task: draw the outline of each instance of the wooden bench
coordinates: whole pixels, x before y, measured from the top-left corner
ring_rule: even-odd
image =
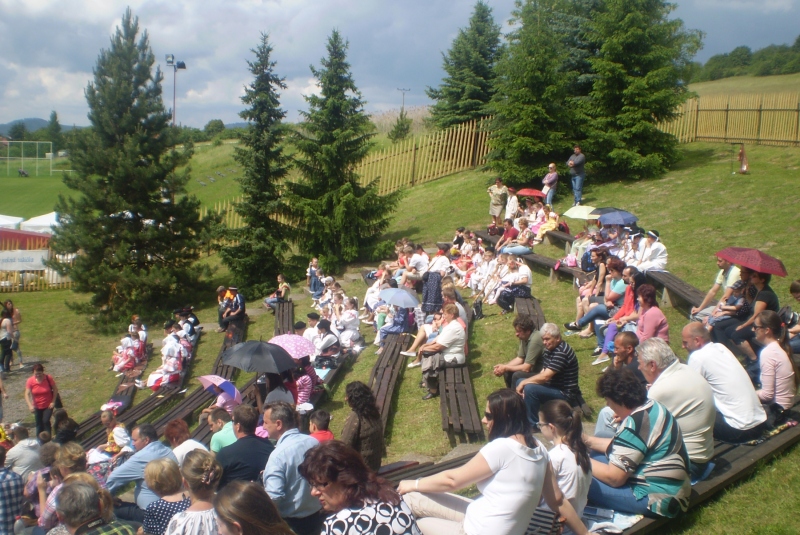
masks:
[[[399,353],[409,348],[411,341],[411,334],[391,334],[386,337],[383,351],[373,366],[368,384],[376,398],[376,402],[381,414],[384,430],[387,428],[387,423],[391,408],[392,400],[395,389],[405,363],[405,357]]]
[[[293,333],[294,319],[294,305],[291,299],[283,302],[276,303],[275,317],[274,336]]]
[[[570,253],[571,247],[576,238],[572,235],[561,231],[546,231],[544,238],[550,245],[557,246],[564,244],[565,255]]]
[[[540,330],[545,321],[545,317],[539,301],[534,298],[523,298],[517,297],[515,300],[515,310],[518,315],[530,315],[534,320],[535,328]]]
[[[468,365],[445,368],[439,372],[439,383],[440,407],[442,422],[442,429],[447,432],[451,431],[456,434],[462,433],[479,438],[483,437],[481,419],[469,373]]]
[[[654,284],[658,288],[662,288],[661,301],[661,306],[677,308],[688,313],[692,307],[700,305],[705,297],[705,293],[669,272],[665,271],[647,271],[646,274],[648,281]]]

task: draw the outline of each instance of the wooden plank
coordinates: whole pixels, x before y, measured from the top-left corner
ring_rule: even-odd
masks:
[[[468,367],[464,367],[464,385],[467,395],[468,414],[471,422],[472,433],[479,436],[483,437],[483,428],[481,420],[481,410],[479,409],[479,405],[476,399]]]

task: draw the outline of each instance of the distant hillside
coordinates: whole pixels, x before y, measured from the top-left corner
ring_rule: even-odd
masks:
[[[249,123],[245,122],[237,122],[235,123],[225,124],[225,128],[227,129],[242,128],[247,128]]]
[[[27,131],[34,132],[47,126],[48,120],[37,118],[27,118],[23,119],[17,119],[4,124],[0,124],[0,135],[6,136],[13,125],[21,121],[24,122]],[[71,131],[74,127],[71,125],[62,125],[62,132]]]
[[[707,82],[691,83],[689,89],[701,95],[751,93],[767,93],[798,92],[800,88],[800,72],[795,74],[768,76],[738,76]]]

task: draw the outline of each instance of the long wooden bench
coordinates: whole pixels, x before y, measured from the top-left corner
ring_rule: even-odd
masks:
[[[294,304],[291,299],[284,302],[281,302],[276,305],[274,332],[274,336],[293,333],[294,317]]]
[[[556,246],[563,245],[566,254],[570,254],[571,247],[576,238],[572,235],[561,231],[547,231],[544,236],[544,239],[551,245]]]
[[[456,434],[464,433],[469,437],[483,438],[483,431],[480,416],[470,376],[469,368],[466,364],[462,366],[445,368],[439,372],[440,409],[442,422],[442,429],[447,432],[451,431]]]
[[[700,305],[705,297],[705,293],[671,273],[667,271],[647,271],[646,275],[649,281],[662,290],[660,302],[663,307],[673,307],[688,312],[692,307]]]
[[[386,429],[391,407],[394,392],[405,362],[405,357],[399,353],[409,348],[411,341],[411,334],[391,334],[386,337],[383,351],[373,366],[368,385],[375,396],[377,405],[380,411],[384,429]]]

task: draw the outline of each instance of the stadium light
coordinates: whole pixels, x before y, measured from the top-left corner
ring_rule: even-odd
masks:
[[[172,125],[175,126],[176,122],[176,80],[177,70],[186,70],[186,65],[184,61],[175,61],[175,56],[172,54],[165,55],[166,65],[173,68],[173,110]]]

